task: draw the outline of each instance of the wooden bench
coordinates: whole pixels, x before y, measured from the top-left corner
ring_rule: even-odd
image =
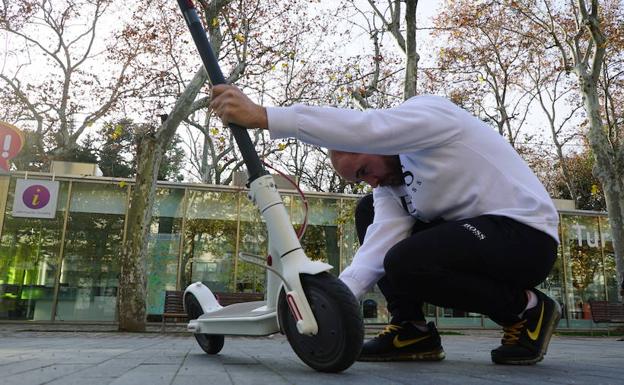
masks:
[[[184,308],[183,300],[184,291],[165,291],[165,295],[164,310],[162,316],[162,330],[165,331],[166,319],[174,318],[174,324],[179,319],[189,320]],[[263,293],[244,293],[222,292],[214,292],[217,300],[221,306],[227,306],[236,303],[256,301],[261,301],[265,298]]]
[[[166,319],[171,318],[175,319],[174,323],[177,322],[177,319],[184,319],[185,321],[189,318],[184,309],[183,300],[184,291],[165,291],[165,297],[164,308],[162,316],[162,326],[161,328],[164,332],[166,323]]]
[[[589,301],[590,308],[593,322],[598,323],[624,323],[624,303],[601,301]]]
[[[596,323],[624,323],[624,304],[622,303],[603,301],[589,301],[593,321]]]

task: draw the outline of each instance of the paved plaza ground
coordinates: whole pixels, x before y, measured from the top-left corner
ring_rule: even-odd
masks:
[[[62,385],[155,385],[304,384],[356,384],[360,385],[399,384],[584,384],[624,384],[624,342],[615,337],[581,337],[555,336],[544,361],[534,366],[495,366],[490,360],[490,350],[499,343],[500,334],[493,331],[461,331],[462,334],[443,335],[443,344],[448,357],[444,361],[433,363],[356,363],[344,373],[328,374],[316,372],[305,365],[296,357],[284,336],[279,335],[263,338],[234,337],[226,339],[225,346],[219,355],[210,356],[203,353],[191,335],[183,332],[163,333],[121,333],[109,331],[59,330],[28,329],[0,325],[0,385],[29,385],[39,384]]]

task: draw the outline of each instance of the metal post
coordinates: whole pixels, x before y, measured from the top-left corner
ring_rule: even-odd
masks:
[[[605,300],[608,301],[609,299],[607,279],[606,269],[605,264],[606,266],[606,262],[603,244],[603,238],[601,226],[601,220],[600,216],[597,216],[598,227],[599,241],[600,239],[599,247],[601,255],[602,265],[602,269],[604,285],[603,285],[605,297]]]
[[[238,271],[238,261],[240,249],[240,236],[241,214],[241,202],[242,190],[238,190],[236,194],[237,194],[237,205],[236,228],[235,246],[234,265],[234,273],[233,286],[232,291],[237,293]]]
[[[559,213],[559,233],[561,242],[559,246],[560,248],[561,261],[562,277],[562,282],[564,299],[564,303],[566,310],[565,315],[566,323],[566,327],[570,329],[570,321],[569,316],[570,312],[569,295],[567,283],[567,259],[565,255],[566,238],[563,229],[564,229],[563,222],[563,216]]]
[[[184,250],[185,231],[187,214],[188,208],[188,200],[189,190],[187,186],[184,190],[183,200],[182,221],[180,232],[180,238],[178,256],[178,263],[176,281],[176,290],[182,290],[182,271],[183,267],[182,265]]]
[[[60,285],[61,273],[63,265],[64,259],[64,250],[66,235],[67,226],[72,194],[73,181],[69,181],[69,184],[66,202],[63,225],[60,244],[56,275],[55,280],[55,284],[53,294],[52,307],[51,312],[50,319],[53,323],[55,320],[57,311],[58,303],[58,294],[60,289]]]
[[[5,216],[6,205],[8,198],[8,193],[11,179],[10,175],[0,175],[0,236],[2,233]]]

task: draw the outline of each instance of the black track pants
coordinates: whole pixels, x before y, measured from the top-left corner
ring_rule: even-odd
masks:
[[[386,274],[377,284],[386,298],[393,324],[404,320],[425,320],[422,308],[423,302],[464,311],[484,314],[503,326],[518,321],[517,315],[523,311],[527,302],[525,290],[538,285],[548,276],[556,258],[557,242],[545,233],[506,217],[490,215],[485,215],[458,221],[440,222],[431,224],[417,223],[411,236],[397,243],[386,254],[384,264]],[[356,227],[359,239],[362,244],[367,227],[372,223],[374,214],[372,194],[362,198],[356,208]]]

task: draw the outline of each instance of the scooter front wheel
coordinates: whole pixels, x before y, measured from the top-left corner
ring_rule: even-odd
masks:
[[[284,290],[281,291],[278,304],[278,315],[281,328],[298,357],[309,366],[316,370],[323,372],[339,372],[349,368],[358,357],[362,348],[364,332],[362,319],[358,303],[349,289],[338,279],[328,273],[321,273],[315,275],[301,274],[300,279],[307,298],[318,325],[318,331],[316,335],[310,336],[300,334],[297,329],[295,319],[290,312]]]
[[[204,352],[208,354],[216,354],[220,352],[224,345],[224,335],[198,334],[194,334],[196,340]],[[189,319],[196,319],[205,313],[196,297],[190,292],[186,293],[184,300],[185,308]]]

